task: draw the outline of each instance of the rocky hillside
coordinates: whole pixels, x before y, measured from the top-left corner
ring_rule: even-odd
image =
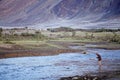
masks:
[[[34,24],[34,27],[49,27],[54,26],[52,27],[65,26],[73,26],[79,28],[102,28],[100,27],[107,28],[120,28],[120,6],[120,0],[0,0],[0,26],[33,26]]]

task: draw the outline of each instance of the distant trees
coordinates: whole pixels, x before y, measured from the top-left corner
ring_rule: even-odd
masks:
[[[76,31],[74,30],[72,30],[72,37],[75,37],[76,33]]]
[[[60,27],[58,28],[49,28],[46,30],[53,32],[58,32],[63,31],[70,32],[74,30],[75,29],[73,29],[69,27]]]
[[[11,37],[13,38],[14,36],[15,30],[13,29],[11,29],[10,32]]]
[[[114,32],[113,31],[113,36],[110,40],[110,42],[115,42],[120,44],[120,36],[118,35]]]
[[[2,35],[3,29],[1,27],[0,30],[0,38]]]
[[[4,40],[6,42],[18,40],[38,40],[36,41],[43,40],[44,38],[48,38],[46,37],[42,34],[41,35],[41,31],[33,29],[28,29],[28,27],[24,27],[26,28],[16,28],[8,29],[4,29],[4,32],[2,28],[0,28],[0,40]]]
[[[0,28],[0,40],[2,40],[2,34],[3,30],[4,29]]]
[[[37,40],[38,43],[39,41],[40,37],[41,38],[40,34],[41,36],[41,32],[40,31],[36,31],[35,33]]]
[[[35,36],[38,43],[39,41],[44,39],[45,37],[42,33],[41,35],[41,31],[36,31],[35,34]]]
[[[10,38],[6,38],[3,42],[3,43],[8,44],[13,44],[15,43],[11,42]]]
[[[66,37],[75,37],[76,33],[76,30],[72,28],[68,27],[61,27],[57,28],[48,28],[47,30],[51,32],[63,32],[63,36]],[[68,34],[68,32],[71,32],[71,35]]]
[[[88,33],[86,31],[85,36],[85,38],[88,39],[89,37]]]
[[[5,28],[4,33],[3,30],[4,29],[0,28],[0,40],[6,40],[7,42],[13,40],[36,40],[38,43],[40,40],[49,39],[57,39],[61,38],[66,39],[64,38],[68,39],[72,38],[73,39],[81,40],[85,40],[87,39],[92,41],[93,40],[100,40],[104,41],[115,42],[120,43],[120,37],[119,32],[113,32],[115,31],[119,31],[120,29],[113,30],[109,29],[110,30],[106,29],[102,28],[104,29],[89,29],[85,31],[82,29],[82,31],[80,31],[81,29],[75,29],[67,27],[62,27],[58,28],[46,29],[49,30],[45,32],[45,30],[42,35],[41,31],[42,32],[41,30],[28,29],[26,26],[25,28],[17,29],[19,28],[15,29],[6,29]],[[107,32],[109,33],[103,32],[101,31],[113,31],[111,32]],[[52,32],[47,32],[50,31]],[[2,32],[3,34],[2,36]],[[99,32],[96,32],[97,31]],[[114,34],[111,34],[112,33]]]
[[[93,32],[90,36],[90,39],[93,40],[94,36]]]
[[[35,34],[29,33],[21,33],[20,37],[21,36],[26,37],[32,36],[35,36]]]
[[[120,29],[108,29],[103,28],[99,29],[94,29],[92,30],[91,28],[91,31],[100,32],[115,32],[120,31]]]
[[[26,31],[26,33],[29,33],[28,27],[25,27]]]

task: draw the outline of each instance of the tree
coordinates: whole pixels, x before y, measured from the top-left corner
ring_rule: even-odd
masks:
[[[0,28],[0,40],[2,40],[2,34],[3,30],[4,29]]]
[[[12,41],[14,39],[14,35],[15,31],[16,30],[12,29],[10,31],[10,36],[9,36]]]
[[[72,32],[72,37],[75,37],[76,33],[76,31],[74,29]]]
[[[15,32],[15,30],[10,30],[10,35],[12,35],[13,36]]]
[[[94,34],[93,33],[90,35],[91,41],[94,37]]]
[[[89,36],[87,32],[85,34],[85,38],[88,38]]]
[[[2,37],[2,34],[3,30],[4,29],[0,28],[0,37]]]
[[[120,45],[120,36],[118,35],[116,34],[118,33],[113,32],[113,36],[110,41],[113,42],[119,43]]]
[[[37,42],[39,42],[39,41],[42,37],[41,32],[40,31],[36,31],[35,34],[36,34]]]
[[[26,32],[28,35],[29,31],[28,27],[25,27]]]

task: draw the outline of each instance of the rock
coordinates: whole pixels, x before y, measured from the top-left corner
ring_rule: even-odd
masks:
[[[93,79],[93,80],[97,80],[99,78],[96,77],[94,78]]]
[[[78,77],[73,77],[72,80],[78,80],[80,78]]]
[[[97,76],[90,76],[86,75],[84,76],[78,76],[68,77],[64,77],[59,80],[100,80],[102,79]]]

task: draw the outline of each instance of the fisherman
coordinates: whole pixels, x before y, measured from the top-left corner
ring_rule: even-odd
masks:
[[[96,53],[95,53],[97,57],[98,61],[99,68],[101,68],[102,64],[102,58],[100,54]],[[85,52],[84,50],[83,54],[87,54],[86,50]],[[93,51],[89,51],[87,52],[91,52]]]
[[[98,64],[100,68],[102,65],[101,60],[102,62],[102,58],[100,54],[96,53],[97,58],[98,60]]]

